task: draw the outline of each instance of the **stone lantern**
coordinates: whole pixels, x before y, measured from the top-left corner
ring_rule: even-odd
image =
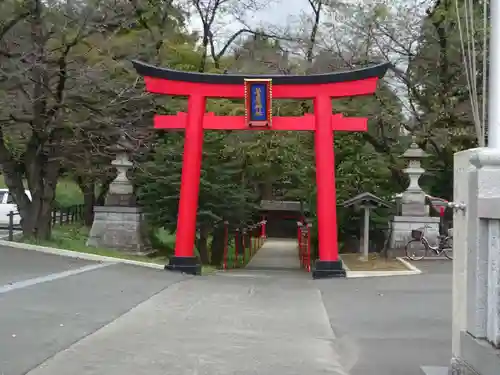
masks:
[[[136,206],[136,201],[133,190],[133,186],[129,180],[127,174],[129,170],[133,167],[133,163],[130,161],[129,154],[132,148],[131,144],[122,136],[117,144],[109,148],[110,152],[116,155],[114,160],[110,164],[115,167],[117,171],[117,176],[110,185],[108,193],[105,200],[105,206]]]
[[[409,185],[405,191],[397,195],[401,203],[400,205],[401,209],[397,216],[392,217],[392,232],[390,245],[392,249],[398,249],[404,247],[411,237],[411,231],[415,229],[421,229],[425,227],[425,234],[432,244],[436,241],[439,234],[439,227],[440,217],[429,217],[429,210],[426,204],[426,194],[419,185],[419,179],[425,171],[421,166],[422,160],[430,156],[416,144],[416,137],[412,137],[412,142],[409,148],[400,156],[407,160],[407,166],[403,171],[410,179]]]
[[[149,242],[147,239],[142,210],[136,204],[133,185],[128,178],[127,173],[133,166],[129,156],[132,149],[131,144],[122,136],[116,145],[108,149],[115,154],[115,159],[110,163],[117,169],[117,176],[110,185],[108,193],[106,197],[104,206],[98,206],[94,207],[94,221],[87,242],[87,246],[103,248],[114,249],[127,253],[140,254],[148,253],[150,249]]]
[[[412,137],[412,144],[401,157],[408,161],[407,168],[403,170],[408,176],[410,181],[407,189],[402,193],[401,200],[401,216],[428,216],[428,210],[426,206],[426,195],[419,184],[419,179],[425,171],[421,166],[421,163],[423,159],[428,157],[429,155],[418,146],[416,142],[416,137]]]

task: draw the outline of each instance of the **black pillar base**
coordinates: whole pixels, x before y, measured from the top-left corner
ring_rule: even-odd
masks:
[[[332,278],[346,278],[346,272],[344,268],[343,269],[343,264],[341,260],[335,261],[328,261],[316,260],[313,267],[312,271],[312,275],[313,279]]]
[[[165,270],[181,272],[186,274],[195,275],[201,275],[201,264],[197,257],[180,257],[174,256],[169,259],[169,263],[165,266]]]

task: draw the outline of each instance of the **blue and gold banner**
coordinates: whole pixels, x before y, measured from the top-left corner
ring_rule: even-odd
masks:
[[[271,79],[245,79],[245,108],[247,124],[252,127],[257,127],[262,126],[267,127],[271,127],[272,111],[272,93],[271,86],[272,82]]]

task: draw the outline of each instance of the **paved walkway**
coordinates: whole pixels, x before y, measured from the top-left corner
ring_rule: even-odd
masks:
[[[150,375],[255,375],[320,375],[385,375],[389,374],[424,375],[422,365],[427,372],[448,365],[451,348],[451,262],[421,262],[425,274],[392,278],[312,280],[309,274],[299,269],[294,242],[269,240],[256,256],[248,269],[202,277],[190,277],[175,273],[117,264],[100,264],[16,249],[0,248],[0,375],[101,375],[145,374]],[[276,263],[280,254],[288,261]]]
[[[104,264],[19,249],[0,246],[0,375],[23,375],[51,357],[118,318],[134,307],[173,284],[186,278],[178,274],[132,266],[108,263]],[[78,375],[78,368],[68,373]]]
[[[299,260],[296,240],[280,239],[268,239],[261,248],[250,261],[246,267],[247,269],[290,270],[300,270],[300,264]]]
[[[59,353],[27,375],[65,375],[69,374],[88,375],[102,374],[111,375],[135,374],[140,375],[176,375],[193,374],[216,375],[328,375],[347,375],[341,367],[333,347],[335,338],[319,292],[310,280],[265,275],[246,277],[235,273],[222,276],[196,277],[174,285],[140,305],[100,330]]]

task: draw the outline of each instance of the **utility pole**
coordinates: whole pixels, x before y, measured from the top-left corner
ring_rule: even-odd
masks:
[[[489,60],[489,86],[488,109],[488,147],[491,148],[500,149],[500,0],[490,0],[490,28],[489,32],[490,38],[490,44],[489,49],[490,53]]]

